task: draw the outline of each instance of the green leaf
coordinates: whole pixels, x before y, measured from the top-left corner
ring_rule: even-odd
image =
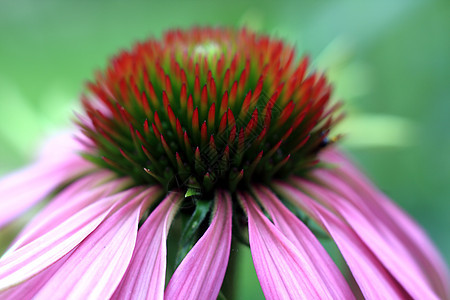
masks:
[[[196,188],[190,188],[192,187],[188,188],[185,194],[185,198],[191,197],[193,196],[197,196],[201,194],[201,190]]]
[[[176,265],[179,265],[183,259],[193,246],[197,240],[197,232],[200,226],[204,220],[207,214],[210,210],[212,201],[210,200],[196,200],[196,208],[193,214],[186,224],[183,231],[180,239],[180,243],[179,248],[176,259]],[[190,189],[187,190],[186,195],[188,194]]]
[[[227,300],[226,296],[224,295],[222,291],[220,291],[218,296],[217,299],[218,300]]]

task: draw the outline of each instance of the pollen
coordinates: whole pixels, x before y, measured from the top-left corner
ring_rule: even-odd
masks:
[[[331,89],[324,76],[308,70],[308,56],[297,60],[294,48],[278,40],[243,29],[205,28],[195,28],[185,31],[177,30],[167,32],[161,40],[152,39],[136,44],[132,50],[122,52],[113,58],[105,71],[97,73],[95,80],[87,84],[87,92],[81,99],[86,116],[80,116],[77,122],[88,141],[84,157],[101,166],[113,170],[119,175],[132,177],[136,184],[160,184],[168,190],[196,188],[208,193],[219,187],[233,191],[244,188],[253,182],[267,183],[273,177],[284,177],[294,173],[301,175],[318,165],[317,153],[336,139],[328,137],[329,131],[342,116],[334,113],[340,105],[329,105]]]

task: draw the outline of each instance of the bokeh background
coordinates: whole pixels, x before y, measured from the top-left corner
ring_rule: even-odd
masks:
[[[303,3],[296,1],[177,1],[164,2],[78,1],[2,1],[0,12],[0,174],[4,174],[32,160],[42,139],[60,130],[70,128],[74,110],[78,109],[77,101],[86,80],[93,78],[94,70],[103,68],[109,58],[120,49],[129,48],[133,42],[152,36],[159,37],[165,30],[175,27],[185,28],[194,25],[209,25],[244,26],[282,38],[296,45],[299,53],[307,53],[312,57],[314,67],[326,72],[334,85],[336,99],[344,99],[348,117],[338,130],[347,134],[341,144],[375,182],[384,191],[415,218],[425,228],[442,252],[448,264],[450,258],[450,2],[429,0],[417,1],[374,1],[367,3],[356,1],[310,1]],[[262,297],[248,250],[238,247],[240,259],[238,290],[238,299],[257,299]],[[1,251],[15,227],[0,231]]]

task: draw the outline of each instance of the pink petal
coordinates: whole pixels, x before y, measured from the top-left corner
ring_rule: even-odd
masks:
[[[374,216],[379,217],[382,221],[389,228],[391,233],[400,241],[418,264],[430,283],[441,298],[450,298],[450,280],[448,270],[443,259],[423,229],[403,211],[372,185],[366,177],[354,167],[352,163],[336,150],[331,149],[323,153],[324,159],[340,166],[339,168],[329,172],[332,173],[342,181],[343,185],[351,186],[355,192],[359,194],[359,197],[364,199],[367,206]]]
[[[85,150],[85,147],[79,142],[75,136],[71,131],[64,130],[44,139],[38,153],[38,158],[46,160],[63,160],[70,156]]]
[[[65,182],[75,177],[90,167],[81,157],[72,155],[63,160],[41,160],[0,180],[0,194],[1,198],[0,205],[0,228],[4,226],[37,203],[41,201],[54,189]]]
[[[402,299],[408,297],[383,266],[352,229],[328,210],[295,188],[283,183],[277,183],[274,187],[290,201],[300,207],[305,211],[320,225],[329,232],[341,252],[361,290],[365,297],[369,299]]]
[[[310,265],[291,242],[265,217],[255,202],[249,197],[241,196],[242,203],[248,216],[249,235],[250,247],[257,275],[265,297],[269,299],[318,299],[330,297],[323,292],[323,288],[317,283],[317,278],[315,278]]]
[[[46,269],[40,273],[28,280],[14,287],[0,293],[0,299],[7,300],[28,299],[32,299],[47,282],[65,262],[72,252],[72,250],[62,258]]]
[[[421,266],[423,271],[428,278],[430,283],[434,288],[437,294],[443,299],[450,299],[450,277],[448,272],[447,265],[441,255],[434,246],[424,230],[409,216],[397,206],[386,198],[385,200],[380,200],[379,204],[383,206],[386,211],[388,211],[392,221],[395,221],[398,230],[394,233],[405,243],[406,248],[410,251],[416,260]]]
[[[96,182],[92,174],[78,181],[67,188],[63,191],[42,211],[30,222],[27,225],[17,240],[10,248],[4,257],[13,251],[41,236],[58,226],[72,216],[73,212],[80,211],[93,203],[99,199],[104,198],[112,194],[118,187],[123,186],[123,180],[116,180],[101,185],[95,188],[89,186],[90,190],[87,190],[79,188],[80,184],[84,184],[87,179],[94,183]],[[78,194],[74,193],[78,190]]]
[[[67,205],[72,205],[72,202],[76,202],[79,200],[73,200],[82,193],[88,192],[98,187],[102,187],[105,189],[113,189],[109,187],[105,188],[113,181],[116,182],[110,185],[118,184],[117,192],[119,191],[122,184],[123,179],[117,180],[111,171],[101,170],[83,176],[77,179],[66,187],[53,198],[49,202],[27,225],[27,227],[35,226],[47,218],[47,216]]]
[[[210,226],[205,233],[194,246],[181,263],[173,275],[167,287],[165,294],[165,299],[216,299],[219,293],[226,270],[228,262],[231,244],[232,230],[232,206],[230,194],[226,193],[220,193],[216,199],[216,209],[214,218]]]
[[[303,180],[298,180],[299,185],[310,191],[314,194],[324,203],[337,211],[340,216],[348,223],[361,239],[377,257],[413,298],[418,299],[437,299],[437,297],[427,284],[426,280],[421,273],[413,259],[405,248],[393,237],[388,228],[385,227],[378,231],[371,222],[375,223],[378,221],[369,214],[364,215],[356,208],[336,194],[333,194],[320,186],[309,183]],[[377,224],[381,227],[384,224]]]
[[[310,268],[310,272],[309,276],[314,285],[321,294],[321,298],[338,299],[354,299],[354,296],[346,281],[340,271],[317,239],[305,224],[304,224],[282,204],[278,198],[269,190],[263,187],[255,188],[255,193],[260,201],[269,212],[273,220],[275,225],[295,246],[297,250]]]
[[[173,192],[155,209],[139,230],[136,245],[131,262],[124,277],[111,299],[163,299],[165,282],[166,268],[166,240],[171,221],[177,210],[181,197]]]
[[[64,264],[38,293],[35,299],[108,299],[113,293],[125,273],[131,259],[135,244],[140,216],[143,211],[155,200],[155,194],[147,190],[135,197],[131,201],[116,211],[98,226],[73,252]]]
[[[122,206],[132,196],[136,193],[137,189],[132,189],[116,195],[102,199],[78,212],[74,211],[74,215],[60,225],[39,238],[9,254],[8,256],[0,260],[0,291],[12,286],[16,285],[33,276],[54,263],[75,247],[83,240],[104,220],[108,213]]]

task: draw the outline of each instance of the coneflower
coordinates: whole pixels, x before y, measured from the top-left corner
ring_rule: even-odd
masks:
[[[293,48],[276,39],[243,30],[215,28],[195,28],[185,31],[169,31],[161,40],[149,39],[114,57],[105,71],[98,73],[82,100],[84,112],[76,117],[80,132],[75,137],[65,136],[53,140],[34,164],[0,180],[0,226],[6,224],[40,201],[49,199],[46,207],[29,222],[0,261],[0,299],[217,299],[227,269],[232,239],[249,244],[258,278],[267,299],[352,299],[361,294],[368,299],[446,299],[450,298],[446,266],[422,229],[369,182],[335,146],[339,136],[329,136],[330,129],[342,118],[339,103],[330,104],[331,88],[325,77],[308,69],[308,58],[297,59]],[[166,280],[167,251],[166,242],[171,223],[178,218],[183,224],[174,274]],[[356,283],[345,278],[314,234],[318,227],[330,237],[338,247]]]

